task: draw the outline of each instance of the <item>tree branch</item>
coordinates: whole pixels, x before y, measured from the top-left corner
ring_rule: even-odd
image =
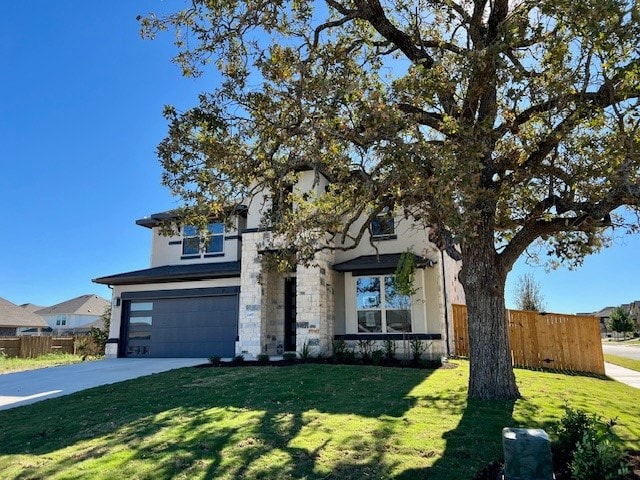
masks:
[[[434,60],[425,50],[417,46],[411,37],[391,23],[385,14],[383,7],[378,0],[353,0],[358,8],[358,17],[368,21],[375,29],[382,36],[396,45],[405,55],[408,59],[417,64],[430,68],[434,65]],[[330,3],[334,0],[326,0]]]
[[[443,119],[441,114],[433,112],[427,112],[413,105],[405,103],[398,104],[398,108],[405,113],[412,115],[416,118],[419,124],[427,126],[436,130],[441,133],[446,134],[444,131],[444,126],[442,122]]]

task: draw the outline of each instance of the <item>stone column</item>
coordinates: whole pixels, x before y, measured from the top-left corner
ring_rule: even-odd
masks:
[[[301,352],[306,344],[314,355],[321,352],[329,354],[331,349],[331,341],[333,337],[334,327],[333,274],[330,267],[332,260],[332,254],[321,252],[316,255],[316,259],[313,265],[307,267],[298,265],[297,272],[297,326],[296,335],[297,351]]]
[[[243,233],[242,245],[241,280],[239,314],[239,340],[236,345],[236,355],[241,354],[247,356],[255,356],[261,353],[266,328],[263,324],[263,289],[261,283],[262,264],[261,257],[258,251],[268,232]]]

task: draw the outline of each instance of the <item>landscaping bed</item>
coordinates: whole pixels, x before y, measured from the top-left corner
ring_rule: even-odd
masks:
[[[472,480],[503,480],[504,461],[495,461],[484,468],[474,476]],[[629,473],[623,480],[636,480],[640,479],[640,451],[632,451],[627,453],[625,459],[629,469]],[[569,472],[565,467],[554,471],[555,480],[573,480]]]

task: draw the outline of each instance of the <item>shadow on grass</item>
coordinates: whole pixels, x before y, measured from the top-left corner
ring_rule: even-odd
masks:
[[[502,458],[501,441],[502,428],[506,426],[514,426],[515,422],[513,418],[514,401],[496,402],[469,400],[466,405],[460,421],[456,428],[445,433],[446,447],[443,455],[430,468],[406,470],[396,478],[404,480],[415,479],[471,479],[476,472],[485,467],[488,459],[498,459]],[[485,438],[486,442],[478,443],[478,438]]]
[[[396,369],[371,367],[302,365],[284,368],[186,369],[93,389],[0,413],[0,455],[45,455],[47,462],[21,462],[20,474],[11,478],[45,478],[62,474],[66,479],[105,477],[100,463],[105,455],[110,458],[108,466],[125,476],[135,473],[137,478],[172,478],[176,476],[208,478],[355,478],[388,476],[388,467],[383,458],[399,421],[415,404],[416,398],[408,394],[431,374],[431,370]],[[320,465],[325,447],[330,441],[333,445],[330,455],[340,455],[344,446],[345,459],[330,458],[330,471]],[[365,435],[373,436],[373,441],[363,439]],[[62,450],[69,447],[76,448],[70,452]]]

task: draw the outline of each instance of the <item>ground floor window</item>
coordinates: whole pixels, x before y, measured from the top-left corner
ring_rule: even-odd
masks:
[[[411,297],[399,294],[396,288],[393,274],[392,275],[366,276],[356,278],[356,303],[358,327],[358,333],[396,333],[411,332]]]

